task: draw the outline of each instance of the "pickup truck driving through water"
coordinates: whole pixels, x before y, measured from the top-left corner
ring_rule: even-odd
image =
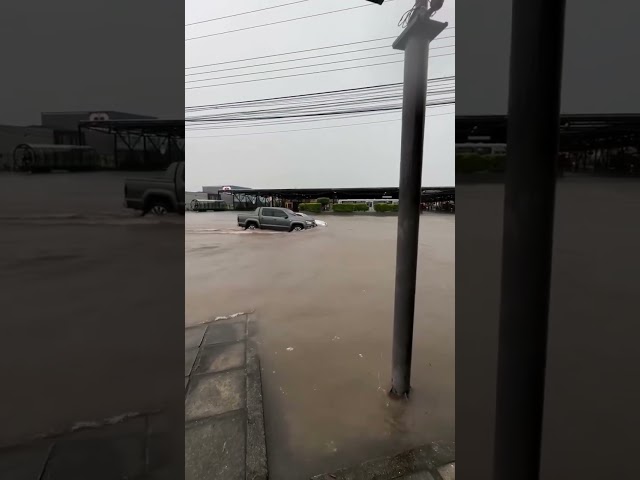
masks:
[[[141,210],[143,215],[150,212],[156,215],[163,215],[169,212],[176,212],[184,215],[184,203],[185,169],[184,162],[175,162],[170,165],[162,176],[126,179],[124,190],[126,208]]]
[[[286,231],[299,231],[316,226],[316,222],[312,217],[295,215],[297,214],[289,209],[272,207],[259,207],[253,212],[238,215],[237,221],[239,226],[245,229],[266,229]]]

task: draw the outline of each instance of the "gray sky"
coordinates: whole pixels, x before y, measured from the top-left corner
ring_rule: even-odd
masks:
[[[563,56],[562,113],[636,113],[640,111],[640,96],[637,89],[640,84],[640,70],[637,66],[638,60],[640,2],[612,2],[608,4],[597,0],[566,0],[564,52]],[[463,32],[457,39],[456,50],[458,61],[456,100],[458,115],[505,114],[507,110],[511,6],[513,0],[495,0],[491,1],[463,0],[458,5],[459,15],[456,32]]]
[[[0,17],[0,50],[2,58],[2,88],[0,92],[0,124],[20,125],[39,124],[41,111],[114,110],[165,117],[183,118],[183,97],[175,93],[182,91],[184,74],[177,62],[182,63],[183,53],[184,27],[182,22],[184,7],[180,1],[160,2],[156,0],[111,0],[107,2],[91,2],[84,0],[61,0],[53,2],[40,0],[25,0],[18,2],[3,2]]]
[[[310,123],[187,132],[187,189],[198,190],[204,185],[236,184],[251,187],[324,187],[393,186],[398,184],[400,147],[400,121],[307,131],[222,137],[231,134],[299,129],[398,119],[400,112],[367,117],[345,118]],[[185,42],[185,65],[190,66],[259,56],[398,35],[402,30],[397,24],[403,13],[413,5],[414,0],[396,0],[389,3],[308,19]],[[359,69],[185,91],[185,106],[211,104],[361,87],[403,81],[403,63]],[[423,186],[454,186],[454,139],[455,117],[455,106],[429,108],[426,126]],[[185,28],[186,38],[365,4],[365,0],[312,0],[307,2],[254,14],[221,20]],[[246,0],[240,3],[229,0],[187,0],[185,6],[185,24],[289,2],[290,0]],[[388,49],[268,66],[257,67],[225,73],[242,73],[394,52],[388,39]],[[428,77],[455,76],[455,55],[431,58]],[[401,59],[400,56],[243,77],[239,80],[335,68]],[[455,5],[449,0],[435,18],[455,26]],[[431,55],[454,52],[455,37],[436,43],[453,47],[433,51]],[[331,49],[329,53],[386,44],[376,43]],[[264,60],[262,62],[328,53],[323,51]],[[455,29],[441,35],[455,35]],[[197,78],[223,74],[201,75]]]

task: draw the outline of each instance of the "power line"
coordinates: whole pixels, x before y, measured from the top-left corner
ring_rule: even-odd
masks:
[[[373,5],[371,2],[366,4],[325,12],[299,17],[251,26],[242,28],[193,37],[185,39],[185,41],[189,41],[216,36],[248,30],[258,28],[291,22],[294,21],[311,18],[322,16],[330,14],[353,10],[355,9],[369,7]]]
[[[370,122],[364,122],[329,126],[317,127],[300,129],[284,130],[264,132],[231,134],[195,136],[187,136],[186,139],[212,138],[255,135],[259,135],[279,133],[286,133],[304,131],[325,129],[346,127],[362,125],[368,125],[400,121],[401,117],[397,119],[394,119]],[[426,117],[433,117],[456,114],[454,112],[445,112],[447,113],[431,114],[427,114]]]
[[[188,67],[185,67],[185,70],[225,64],[242,62],[256,60],[300,53],[304,53],[308,52],[340,47],[372,42],[393,39],[397,38],[397,36],[391,36],[389,37],[384,37],[376,39],[366,40],[326,46],[294,51],[267,55],[249,58],[233,60],[228,61],[197,65]],[[455,35],[437,38],[433,41],[438,41],[453,38],[455,38]],[[455,25],[454,27],[447,27],[445,30],[455,29]]]
[[[361,87],[320,92],[315,92],[304,94],[265,98],[267,99],[258,99],[235,102],[231,102],[220,104],[212,104],[188,106],[184,110],[209,109],[214,109],[241,105],[255,103],[257,104],[265,102],[313,97],[318,97],[326,95],[332,95],[346,93],[353,93],[377,89],[402,86],[402,82],[395,83],[372,85]],[[438,83],[448,81],[455,80],[455,76],[434,77],[427,79],[427,84]]]
[[[229,85],[236,84],[270,80],[302,76],[348,70],[359,68],[378,66],[403,62],[405,60],[395,60],[397,61],[381,62],[372,64],[332,69],[320,71],[286,75],[274,77],[265,78],[222,83],[220,84],[196,86],[192,87],[186,87],[185,90],[206,88]],[[447,54],[443,55],[433,55],[429,58],[434,58],[453,55],[454,54]]]
[[[333,98],[321,98],[315,101],[303,99],[298,100],[298,104],[288,105],[284,102],[277,108],[271,108],[255,110],[248,110],[237,112],[230,112],[186,117],[185,121],[190,123],[235,117],[236,118],[251,119],[254,115],[281,113],[292,113],[292,112],[325,110],[332,108],[374,104],[386,101],[397,100],[402,99],[402,92],[398,91],[395,93],[376,93],[372,96],[365,96],[359,95],[351,96],[347,95],[337,96]],[[456,93],[455,92],[455,85],[446,85],[435,88],[430,88],[427,93],[428,98]]]
[[[307,65],[295,66],[276,69],[254,72],[247,72],[240,74],[229,75],[216,77],[211,77],[202,79],[190,80],[185,81],[185,84],[192,83],[196,83],[220,79],[240,77],[259,74],[280,72],[294,69],[314,67],[346,62],[363,60],[393,56],[401,55],[404,53],[400,52],[398,53],[394,53],[349,59],[338,60],[338,61],[325,62]]]
[[[219,17],[209,19],[190,23],[185,24],[185,27],[187,27],[199,24],[207,23],[219,20],[245,15],[278,8],[306,2],[310,0],[299,0],[293,2],[282,4],[277,5],[240,13]]]
[[[342,52],[337,52],[326,54],[299,58],[297,59],[290,59],[272,62],[235,67],[185,74],[185,76],[191,76],[228,71],[278,64],[293,62],[318,58],[329,57],[338,55],[342,55],[367,51],[383,49],[388,49],[391,47],[385,44],[384,46],[372,47],[348,51]],[[430,50],[436,50],[446,48],[452,48],[456,45],[446,45],[437,47],[430,48]]]
[[[300,113],[285,115],[277,115],[257,117],[252,117],[252,120],[273,120],[299,118],[322,117],[344,115],[363,113],[389,111],[402,109],[402,103],[374,107],[345,110],[309,113]],[[427,106],[441,106],[454,104],[456,100],[448,99],[444,99],[440,100],[434,100],[425,102]],[[209,123],[224,123],[246,121],[244,118],[227,118],[223,119],[210,121]]]
[[[329,117],[354,117],[384,114],[402,108],[401,96],[394,103],[373,105],[366,109],[360,108],[348,110],[344,108],[336,110],[323,111],[316,109],[311,109],[288,112],[281,112],[275,117],[269,112],[263,112],[261,117],[256,114],[247,117],[225,118],[199,119],[186,123],[186,129],[191,130],[206,130],[224,128],[244,128],[254,126],[276,125],[292,123],[306,123],[310,121],[325,120]],[[427,105],[431,107],[440,107],[450,105],[456,102],[452,96],[448,98],[428,101]],[[268,114],[272,116],[263,116]]]
[[[266,122],[264,121],[245,121],[244,124],[222,125],[210,125],[190,126],[186,127],[186,131],[213,130],[225,130],[243,128],[250,128],[277,125],[281,125],[323,122],[335,120],[330,118],[322,117],[312,117],[301,119],[281,119],[277,121]],[[401,108],[391,109],[361,113],[348,113],[338,116],[342,118],[352,119],[351,118],[367,117],[392,114]],[[452,100],[436,105],[430,105],[429,108],[441,108],[456,103]]]
[[[214,63],[197,65],[195,66],[185,67],[185,70],[205,67],[219,65],[249,61],[275,57],[286,55],[301,53],[340,47],[385,40],[396,38],[394,35],[390,37],[384,37],[376,39],[352,42],[308,49],[286,52],[255,57]]]

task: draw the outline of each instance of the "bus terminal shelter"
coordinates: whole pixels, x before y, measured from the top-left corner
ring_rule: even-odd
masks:
[[[559,143],[559,153],[567,159],[563,169],[595,172],[614,172],[626,174],[638,174],[640,170],[638,155],[640,151],[640,114],[562,114],[560,118]],[[507,115],[479,115],[477,116],[456,116],[456,144],[479,143],[507,144]]]
[[[370,188],[315,188],[293,189],[240,189],[218,190],[219,199],[230,198],[230,207],[234,209],[252,209],[262,206],[281,206],[297,211],[300,203],[310,202],[319,198],[328,198],[334,203],[344,200],[397,200],[399,196],[399,187],[374,187]],[[455,202],[455,187],[422,187],[422,203],[431,204],[438,202]]]
[[[105,120],[80,122],[78,126],[79,139],[86,143],[93,143],[86,138],[90,135],[94,138],[99,134],[113,137],[110,141],[114,168],[149,169],[147,170],[163,169],[172,163],[185,160],[184,140],[185,134],[184,120],[162,119],[136,119],[134,120]]]

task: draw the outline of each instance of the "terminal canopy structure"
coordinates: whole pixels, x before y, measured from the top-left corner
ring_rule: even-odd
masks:
[[[130,164],[135,164],[144,166],[148,168],[164,168],[173,162],[185,160],[184,143],[185,131],[184,120],[160,119],[106,120],[81,122],[78,127],[81,139],[86,131],[101,133],[113,136],[113,154],[115,168]]]

